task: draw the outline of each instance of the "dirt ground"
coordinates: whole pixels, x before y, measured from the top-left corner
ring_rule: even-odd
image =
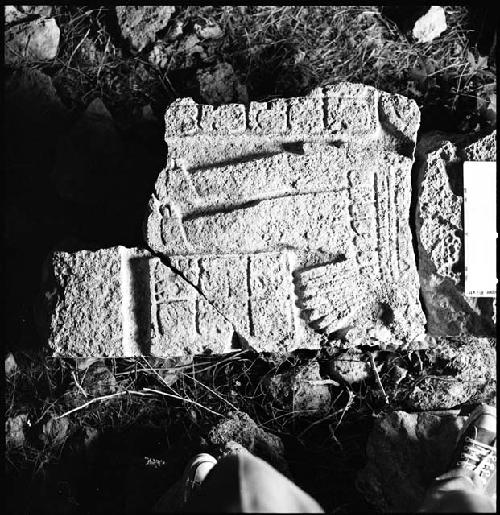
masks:
[[[291,477],[330,512],[374,511],[355,488],[355,477],[366,461],[365,446],[373,421],[389,410],[460,409],[495,396],[496,380],[474,370],[474,355],[464,369],[458,357],[465,338],[449,343],[455,351],[448,359],[425,352],[372,352],[365,348],[354,354],[341,353],[335,346],[283,355],[259,355],[246,351],[227,356],[201,356],[189,363],[146,358],[75,360],[49,357],[36,325],[36,305],[44,260],[52,248],[100,248],[114,245],[141,246],[144,206],[166,157],[162,119],[166,107],[176,98],[187,96],[208,104],[305,95],[314,87],[344,81],[359,82],[415,99],[422,111],[421,134],[430,130],[482,134],[496,126],[496,11],[467,6],[446,6],[447,31],[430,43],[416,43],[410,35],[412,9],[371,6],[324,7],[288,6],[176,6],[166,26],[154,31],[140,51],[122,34],[114,7],[54,6],[51,14],[61,31],[56,58],[46,61],[26,60],[4,66],[6,160],[4,302],[6,362],[6,513],[144,512],[178,478],[187,460],[201,448],[219,455],[224,451],[210,436],[213,427],[236,411],[248,414],[259,429],[281,438]],[[106,184],[106,160],[97,164],[84,195],[78,196],[70,186],[77,160],[65,135],[94,99],[102,99],[122,144],[131,157],[121,185]],[[326,397],[325,406],[308,406],[308,399],[297,409],[301,373],[313,370]],[[68,173],[69,186],[62,187],[53,169]],[[54,88],[42,85],[36,71],[49,76]],[[86,131],[74,136],[92,139]]]

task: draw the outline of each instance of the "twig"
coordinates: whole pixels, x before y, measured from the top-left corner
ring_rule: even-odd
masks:
[[[66,68],[68,68],[74,56],[86,39],[90,32],[90,27],[86,32],[82,39],[80,41],[76,46],[73,51],[66,65]]]
[[[240,411],[237,407],[222,396],[215,391],[213,390],[202,382],[198,380],[194,376],[190,376],[186,374],[182,373],[184,375],[189,378],[193,380],[198,384],[204,387],[205,388],[214,395],[216,396],[227,404],[233,409],[237,411],[237,412]]]
[[[373,353],[369,352],[368,353],[369,357],[372,368],[373,368],[375,379],[381,391],[384,398],[385,404],[388,404],[389,402],[388,396],[383,386],[374,360]]]
[[[82,387],[77,378],[75,371],[71,371],[72,377],[73,375],[74,382],[78,389],[81,391],[85,398],[88,398],[88,395],[84,388]]]
[[[91,400],[81,405],[53,418],[56,420],[60,419],[73,413],[81,410],[85,408],[94,403],[125,395],[130,394],[144,396],[150,395],[141,392],[135,391],[126,390],[124,391],[115,393],[91,399]]]
[[[169,397],[185,402],[187,402],[191,403],[208,411],[215,415],[223,417],[223,415],[193,400],[188,398],[184,398],[180,396],[172,394],[169,394],[165,392],[148,388],[144,388],[143,391],[145,391],[159,394],[160,395]]]

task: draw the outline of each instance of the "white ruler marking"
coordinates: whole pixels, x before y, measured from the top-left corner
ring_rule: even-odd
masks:
[[[472,297],[495,297],[497,281],[496,274],[496,241],[497,237],[496,218],[496,162],[477,162],[465,161],[464,166],[464,187],[465,275],[465,295]]]

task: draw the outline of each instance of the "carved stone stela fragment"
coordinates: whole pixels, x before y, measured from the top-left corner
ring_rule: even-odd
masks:
[[[364,86],[346,83],[315,90],[309,96],[241,105],[203,106],[189,99],[178,100],[169,107],[165,116],[169,163],[157,179],[145,224],[146,242],[151,252],[120,248],[107,249],[103,262],[120,261],[119,269],[110,272],[117,290],[106,305],[116,335],[122,335],[120,346],[103,344],[100,329],[81,336],[91,354],[181,356],[207,351],[219,353],[246,346],[262,351],[288,351],[299,348],[317,348],[328,339],[344,346],[375,345],[387,348],[418,345],[426,323],[419,301],[419,285],[409,227],[411,172],[419,112],[413,101]],[[80,343],[73,342],[63,320],[71,310],[71,294],[60,301],[52,319],[51,345],[59,354],[79,354]],[[90,275],[82,269],[69,274],[82,276],[78,288],[91,290]],[[74,262],[75,256],[69,253],[54,254],[53,262]],[[55,273],[56,284],[66,292],[67,286],[60,271]]]

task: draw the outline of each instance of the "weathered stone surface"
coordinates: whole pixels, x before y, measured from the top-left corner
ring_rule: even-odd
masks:
[[[23,446],[25,442],[26,438],[26,431],[28,427],[28,423],[29,419],[27,414],[20,414],[16,416],[5,420],[5,438],[6,448],[9,449]]]
[[[289,475],[289,471],[287,463],[284,457],[284,445],[280,438],[261,429],[246,413],[240,412],[231,412],[226,419],[223,420],[211,430],[207,437],[208,443],[216,449],[214,455],[222,455],[231,450],[234,443],[241,446],[253,454],[268,462],[283,474]]]
[[[56,57],[60,38],[60,30],[54,18],[46,19],[41,18],[25,23],[21,23],[7,29],[5,35],[5,60],[7,64],[15,64],[32,61],[42,61],[54,59]]]
[[[5,375],[6,379],[10,379],[17,371],[18,370],[18,366],[13,354],[10,351],[5,358]]]
[[[105,249],[94,252],[86,251],[71,253],[54,253],[51,262],[51,271],[55,280],[55,286],[53,295],[57,295],[50,322],[49,345],[56,353],[71,356],[120,356],[124,354],[122,348],[121,292],[120,275],[120,256],[116,249]]]
[[[329,375],[333,378],[351,384],[360,382],[368,378],[371,370],[371,365],[365,353],[355,349],[350,349],[339,353],[330,360],[328,364]]]
[[[447,409],[484,402],[495,405],[497,380],[496,367],[496,339],[492,338],[458,337],[460,338],[438,338],[435,345],[438,350],[433,358],[431,352],[429,357],[431,361],[430,366],[435,366],[440,362],[439,368],[443,368],[441,375],[431,375],[415,382],[411,388],[405,400],[405,405],[414,410],[434,410]]]
[[[431,6],[427,13],[417,20],[411,33],[418,43],[428,43],[437,37],[447,29],[446,17],[444,8],[441,6]]]
[[[27,18],[38,17],[50,17],[52,10],[52,6],[20,6],[6,5],[4,9],[5,9],[5,24],[8,25],[19,22]]]
[[[416,105],[404,97],[386,94],[366,86],[343,83],[314,91],[307,97],[275,100],[271,102],[214,106],[198,105],[191,99],[180,99],[171,105],[165,116],[170,163],[157,180],[146,225],[146,238],[150,248],[162,255],[255,254],[288,250],[295,255],[294,272],[297,302],[302,311],[300,345],[309,348],[317,346],[323,335],[341,337],[351,346],[368,343],[396,346],[416,343],[423,333],[424,318],[418,299],[418,282],[407,220],[410,201],[410,173],[419,115]],[[220,311],[246,334],[247,329],[221,306]],[[276,336],[268,335],[268,350],[276,348]],[[262,314],[270,307],[261,305]],[[287,345],[297,342],[297,335]]]
[[[420,507],[427,489],[435,477],[444,472],[453,451],[457,435],[465,420],[465,417],[424,412],[412,414],[397,410],[376,421],[367,444],[367,465],[358,475],[357,485],[358,489],[370,503],[383,512],[416,512]]]
[[[156,33],[165,28],[175,10],[175,6],[116,6],[116,12],[118,21],[123,37],[130,42],[131,46],[137,51],[141,51],[149,44],[154,42]]]
[[[186,257],[182,256],[171,257],[169,266],[145,251],[116,247],[97,251],[55,252],[50,259],[49,272],[51,279],[46,288],[47,309],[49,316],[49,344],[56,354],[72,356],[121,356],[148,355],[168,357],[188,356],[207,351],[218,353],[228,352],[244,344],[251,344],[253,348],[280,351],[302,346],[302,333],[293,298],[293,283],[288,253]]]
[[[460,335],[491,336],[495,335],[495,299],[464,296],[464,242],[463,219],[463,162],[467,160],[474,161],[494,161],[496,157],[496,132],[474,143],[469,145],[470,138],[448,136],[441,134],[432,134],[422,138],[417,148],[418,178],[418,199],[416,213],[416,226],[419,255],[419,273],[422,292],[427,310],[429,334],[436,336],[456,336]]]
[[[420,117],[420,113],[415,102],[399,95],[388,95],[371,87],[358,84],[342,83],[314,90],[309,96],[274,100],[267,102],[250,102],[249,108],[236,104],[221,105],[217,108],[209,107],[211,122],[208,126],[203,115],[208,107],[199,105],[189,98],[178,99],[168,107],[165,117],[165,136],[171,157],[185,159],[191,169],[244,158],[255,157],[259,154],[283,151],[283,146],[311,141],[338,144],[348,142],[357,148],[381,148],[398,151],[412,158]]]

